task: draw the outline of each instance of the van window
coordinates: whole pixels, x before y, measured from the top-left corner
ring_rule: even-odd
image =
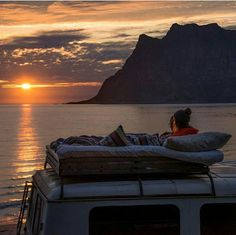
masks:
[[[206,204],[208,205],[203,205],[201,208],[200,214],[201,218],[201,235],[229,235],[236,234],[236,204]]]
[[[40,231],[42,229],[41,227],[42,219],[42,215],[44,207],[44,204],[42,199],[40,195],[38,194],[36,199],[36,203],[33,219],[32,233],[33,235],[37,235]]]
[[[179,210],[176,206],[170,205],[152,205],[148,206],[140,206],[104,207],[95,208],[91,210],[90,215],[89,234],[92,235],[135,235],[155,235],[176,235],[180,234],[180,219]]]

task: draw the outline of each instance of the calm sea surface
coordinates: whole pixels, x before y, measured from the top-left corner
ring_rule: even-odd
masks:
[[[24,183],[27,180],[31,180],[31,175],[38,169],[42,169],[45,156],[45,145],[58,138],[84,134],[93,135],[107,135],[120,124],[122,124],[126,132],[134,132],[161,133],[168,130],[168,123],[171,115],[180,108],[185,108],[185,105],[122,105],[0,105],[0,192],[0,224],[13,222],[16,221]],[[218,131],[230,133],[234,136],[224,149],[225,155],[225,161],[236,160],[236,104],[224,105],[190,105],[193,111],[191,124],[201,131]]]

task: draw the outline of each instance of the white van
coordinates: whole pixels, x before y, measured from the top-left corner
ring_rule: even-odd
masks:
[[[211,168],[212,182],[207,175],[192,175],[181,177],[171,176],[158,178],[153,175],[148,175],[141,177],[133,176],[120,178],[106,176],[105,178],[89,179],[84,178],[78,179],[69,178],[62,181],[53,169],[48,169],[37,171],[33,177],[32,188],[27,216],[25,225],[24,234],[29,235],[124,235],[155,235],[179,235],[229,235],[236,234],[236,167],[220,163]]]

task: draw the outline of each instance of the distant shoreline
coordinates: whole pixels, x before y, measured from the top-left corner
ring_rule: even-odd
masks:
[[[46,103],[38,104],[40,103],[24,104],[1,104],[0,102],[0,106],[28,106],[41,106],[64,105],[106,105],[104,106],[113,105],[142,105],[163,106],[171,106],[175,107],[182,106],[205,106],[203,107],[212,106],[235,106],[236,104],[235,102],[229,103],[104,103],[100,104],[96,103],[91,103],[85,104],[87,103],[67,102],[69,103]]]
[[[199,106],[221,106],[225,105],[229,106],[232,105],[236,105],[236,103],[235,102],[229,103],[87,103],[73,102],[69,102],[67,103],[63,103],[61,104],[70,105],[150,105],[167,106],[180,106],[184,105]]]

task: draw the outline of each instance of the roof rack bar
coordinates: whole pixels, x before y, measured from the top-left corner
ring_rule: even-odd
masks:
[[[215,197],[216,197],[216,193],[215,189],[214,180],[211,174],[210,169],[207,173],[208,176],[210,180],[211,186],[212,195]]]
[[[60,184],[61,188],[60,197],[62,200],[64,197],[64,180],[63,179],[65,178],[61,177],[60,180],[61,181]]]
[[[142,181],[140,177],[138,177],[139,186],[140,192],[140,196],[144,196],[143,188]]]

